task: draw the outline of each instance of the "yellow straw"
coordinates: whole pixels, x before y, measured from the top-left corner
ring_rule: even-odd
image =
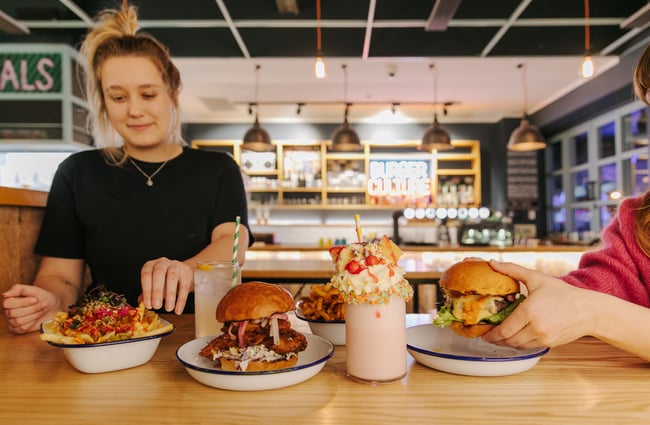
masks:
[[[360,223],[360,218],[359,214],[355,214],[354,216],[355,222],[355,226],[357,235],[358,243],[362,243],[362,229]]]

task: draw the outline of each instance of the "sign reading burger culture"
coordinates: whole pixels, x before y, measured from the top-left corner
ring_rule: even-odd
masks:
[[[397,196],[420,197],[428,197],[431,193],[431,182],[430,161],[422,159],[388,160],[371,159],[369,163],[369,177],[367,186],[368,192],[371,196]]]

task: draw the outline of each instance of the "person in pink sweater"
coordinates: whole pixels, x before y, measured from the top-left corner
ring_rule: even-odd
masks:
[[[650,361],[650,294],[650,190],[644,194],[622,201],[613,220],[602,232],[603,246],[597,250],[583,253],[577,269],[561,277],[554,277],[511,263],[489,261],[493,268],[522,282],[528,290],[527,298],[504,321],[482,337],[487,342],[521,348],[529,348],[543,346],[552,347],[568,343],[587,335],[592,336],[621,349]],[[635,69],[633,81],[636,95],[650,106],[650,45],[641,57]]]

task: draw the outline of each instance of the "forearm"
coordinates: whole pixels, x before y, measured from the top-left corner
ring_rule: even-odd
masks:
[[[58,311],[66,311],[68,307],[76,302],[81,294],[81,288],[64,278],[50,275],[51,276],[42,276],[38,277],[34,280],[33,285],[46,290],[54,295],[58,302]]]
[[[644,325],[650,321],[650,309],[602,293],[592,292],[584,301],[590,305],[590,310],[598,312],[593,321],[593,326],[589,334],[611,345],[650,361],[650,330]]]
[[[77,301],[83,290],[83,275],[85,264],[83,260],[77,259],[62,259],[58,258],[44,257],[42,260],[38,271],[33,282],[33,285],[44,289],[53,294],[59,304],[60,311],[65,311],[69,306]]]

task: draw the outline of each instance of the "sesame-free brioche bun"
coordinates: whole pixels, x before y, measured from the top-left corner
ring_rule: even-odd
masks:
[[[279,285],[256,281],[243,283],[230,289],[218,304],[216,311],[216,321],[223,322],[240,321],[258,319],[269,317],[274,314],[287,312],[295,309],[295,305],[294,300],[290,292]]]
[[[297,363],[298,357],[293,355],[291,358],[283,360],[274,361],[272,362],[261,360],[250,361],[247,366],[246,372],[250,372],[274,370],[282,369],[292,367]],[[227,371],[241,371],[237,368],[235,359],[228,359],[220,358],[221,369]]]
[[[506,295],[520,292],[520,285],[518,281],[491,268],[487,261],[482,260],[466,259],[451,266],[443,273],[439,281],[440,287],[446,291],[455,291],[463,293],[472,293],[484,295]]]

